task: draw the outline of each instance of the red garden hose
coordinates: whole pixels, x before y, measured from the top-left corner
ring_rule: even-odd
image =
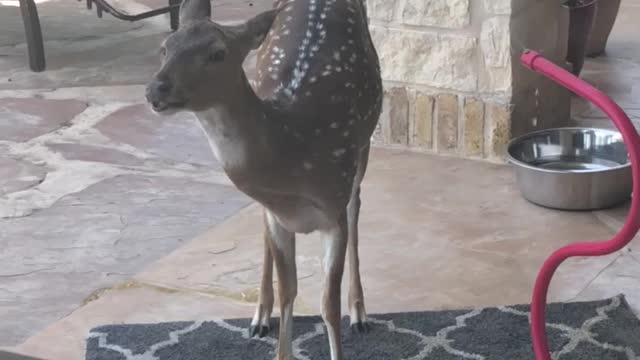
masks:
[[[579,95],[600,108],[613,122],[621,133],[629,154],[632,169],[633,181],[633,192],[631,208],[626,223],[620,232],[609,241],[593,243],[577,243],[562,248],[551,255],[546,261],[538,274],[533,293],[531,311],[531,326],[533,345],[537,360],[551,360],[546,333],[545,310],[549,285],[555,271],[563,261],[571,257],[586,257],[607,255],[620,250],[630,242],[637,233],[640,227],[640,138],[635,128],[623,110],[605,94],[533,51],[525,51],[521,58],[522,63],[528,68],[541,74]]]

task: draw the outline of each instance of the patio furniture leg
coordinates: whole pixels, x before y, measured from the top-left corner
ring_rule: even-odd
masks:
[[[19,2],[23,21],[25,29],[26,38],[28,49],[30,69],[35,72],[39,72],[44,71],[46,66],[43,39],[38,13],[34,0],[20,0]]]
[[[171,29],[175,31],[176,30],[178,29],[179,25],[179,9],[177,8],[170,11],[170,17]],[[169,0],[169,5],[171,6],[180,4],[182,0]]]

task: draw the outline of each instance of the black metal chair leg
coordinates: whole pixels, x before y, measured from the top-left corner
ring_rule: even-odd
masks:
[[[43,39],[39,18],[36,6],[34,0],[20,0],[19,3],[22,17],[25,29],[26,38],[28,49],[30,67],[32,71],[37,72],[44,71],[46,66]]]
[[[170,17],[171,29],[175,31],[176,30],[178,29],[179,25],[179,8],[175,8],[170,11]],[[171,6],[180,4],[182,0],[169,0],[169,5]]]

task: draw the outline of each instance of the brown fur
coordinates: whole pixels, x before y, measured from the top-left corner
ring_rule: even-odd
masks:
[[[181,11],[181,28],[164,41],[162,66],[148,86],[147,98],[157,112],[165,113],[186,110],[196,114],[209,138],[213,150],[230,178],[239,189],[265,207],[265,256],[260,299],[252,325],[262,336],[273,306],[272,267],[274,260],[279,279],[282,326],[281,330],[279,360],[291,359],[292,306],[297,290],[295,275],[295,233],[323,232],[327,242],[325,259],[326,283],[323,299],[322,313],[329,330],[332,360],[342,359],[340,342],[340,286],[348,248],[351,276],[349,298],[352,322],[359,329],[365,329],[364,299],[359,271],[357,223],[360,205],[360,184],[365,174],[369,154],[370,138],[377,124],[382,105],[382,87],[378,58],[368,30],[364,7],[359,0],[276,0],[276,9],[263,13],[238,26],[223,26],[209,21],[211,8],[208,0],[184,0]],[[251,87],[241,66],[248,53],[258,48],[256,88]]]

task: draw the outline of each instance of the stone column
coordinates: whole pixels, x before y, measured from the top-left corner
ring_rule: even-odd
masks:
[[[556,61],[564,58],[567,27],[559,0],[366,0],[372,35],[382,62],[383,78],[385,82],[385,105],[381,123],[374,137],[375,144],[493,160],[502,160],[506,144],[511,137],[533,129],[568,124],[569,97],[567,93],[547,81],[523,68],[519,62],[519,55],[525,47],[544,51],[545,55]]]

